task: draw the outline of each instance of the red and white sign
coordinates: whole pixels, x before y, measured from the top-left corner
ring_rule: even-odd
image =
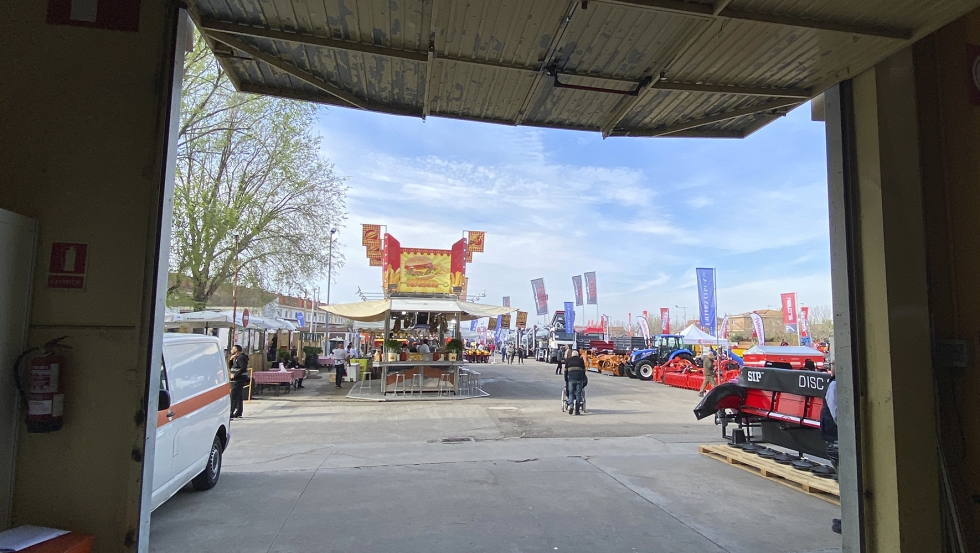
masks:
[[[797,326],[796,293],[785,293],[781,295],[781,303],[785,332],[797,332]]]
[[[139,23],[141,0],[48,0],[47,23],[54,25],[64,25],[81,26],[108,30],[129,31],[138,31]]]
[[[52,242],[49,265],[49,274],[47,284],[48,288],[83,289],[85,285],[85,278],[87,270],[87,250],[88,244],[82,243]]]
[[[660,308],[661,328],[661,334],[669,334],[670,330],[670,323],[669,308]]]
[[[243,328],[248,326],[249,318],[249,309],[245,308],[242,313],[242,324]]]
[[[802,340],[806,340],[809,336],[808,327],[808,319],[809,307],[803,305],[800,309],[800,336]]]

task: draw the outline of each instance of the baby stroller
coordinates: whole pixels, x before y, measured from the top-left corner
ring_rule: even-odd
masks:
[[[561,398],[562,411],[567,412],[569,407],[568,396],[568,390],[567,385],[563,387]],[[583,387],[582,396],[581,411],[586,413],[586,391]]]

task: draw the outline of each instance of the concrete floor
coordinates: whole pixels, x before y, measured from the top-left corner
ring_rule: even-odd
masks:
[[[246,406],[246,418],[235,422],[219,485],[209,492],[182,491],[152,514],[151,549],[154,553],[187,552],[528,552],[532,551],[795,552],[840,550],[840,537],[830,531],[830,518],[838,517],[840,508],[697,454],[697,444],[720,441],[720,431],[711,420],[695,421],[692,411],[698,394],[648,382],[589,373],[588,414],[576,417],[560,412],[561,377],[553,375],[553,367],[530,361],[524,365],[479,365],[489,398],[425,403],[380,403],[349,400],[325,380],[307,380],[307,388],[278,398],[266,396]]]

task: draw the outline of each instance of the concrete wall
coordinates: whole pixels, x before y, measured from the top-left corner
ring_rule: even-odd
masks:
[[[969,90],[976,86],[971,79],[971,60],[967,53],[967,44],[980,45],[980,11],[974,11],[940,30],[917,45],[916,60],[924,182],[929,261],[930,299],[930,324],[935,339],[961,339],[971,341],[975,349],[980,346],[980,251],[977,246],[980,229],[980,107],[970,102]],[[940,417],[944,449],[956,490],[961,515],[973,525],[965,529],[976,547],[980,549],[980,507],[971,496],[980,493],[980,418],[975,410],[980,394],[980,357],[974,356],[972,364],[965,372],[941,370],[939,374]]]
[[[9,2],[0,21],[0,67],[0,207],[39,220],[40,235],[29,343],[36,346],[55,336],[69,335],[69,365],[64,429],[54,433],[29,435],[21,429],[16,467],[13,523],[34,523],[96,534],[97,551],[135,551],[138,534],[145,415],[143,411],[156,279],[156,252],[162,200],[167,115],[177,16],[175,4],[161,0],[143,0],[138,33],[46,24],[47,2]],[[81,292],[46,288],[48,253],[51,241],[73,241],[89,243],[88,282]]]

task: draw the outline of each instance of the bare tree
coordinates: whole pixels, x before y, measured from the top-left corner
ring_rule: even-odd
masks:
[[[190,278],[193,302],[199,306],[206,305],[220,285],[232,279],[237,254],[242,283],[285,292],[294,291],[327,273],[329,230],[346,220],[344,179],[336,177],[332,166],[320,157],[320,137],[315,134],[316,108],[311,104],[236,92],[200,35],[185,65],[174,200],[173,238],[170,259],[170,271]],[[334,246],[334,267],[343,263]]]

